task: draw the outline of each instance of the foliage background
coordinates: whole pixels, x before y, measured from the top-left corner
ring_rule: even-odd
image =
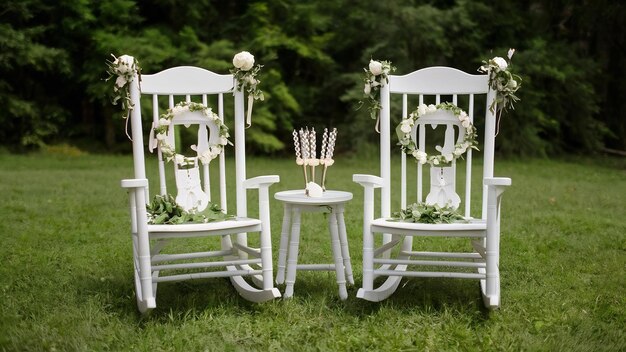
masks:
[[[308,1],[286,0],[247,1],[121,0],[4,0],[0,6],[0,125],[0,144],[12,151],[24,151],[48,144],[69,143],[90,150],[125,151],[131,144],[125,142],[124,125],[118,107],[111,105],[108,96],[111,87],[104,81],[106,61],[111,55],[129,54],[138,58],[145,74],[175,65],[197,65],[219,72],[228,72],[233,54],[248,49],[263,66],[261,88],[266,92],[267,102],[255,105],[255,128],[249,130],[251,151],[268,154],[286,153],[291,129],[305,125],[336,126],[350,143],[343,152],[365,149],[375,136],[366,108],[356,110],[362,92],[361,75],[370,58],[393,61],[399,75],[430,65],[448,65],[474,73],[483,59],[505,55],[510,46],[517,49],[512,68],[524,78],[517,110],[503,118],[498,146],[504,155],[551,155],[567,152],[595,152],[606,148],[626,150],[625,76],[625,43],[626,7],[622,2],[605,0],[591,1],[541,0],[512,1],[462,0],[401,1],[330,0]]]

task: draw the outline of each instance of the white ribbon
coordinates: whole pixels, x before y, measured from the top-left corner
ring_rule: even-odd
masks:
[[[252,95],[248,95],[248,107],[246,121],[246,128],[249,128],[251,125],[251,117],[253,104],[254,98]]]

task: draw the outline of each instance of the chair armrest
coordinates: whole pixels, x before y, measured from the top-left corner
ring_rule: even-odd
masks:
[[[381,188],[383,185],[383,179],[380,177],[372,175],[362,174],[354,174],[353,177],[353,182],[358,183],[364,187],[368,188]]]
[[[362,185],[364,189],[363,212],[363,227],[364,231],[368,231],[370,222],[374,219],[374,189],[382,187],[384,183],[382,178],[377,176],[362,174],[353,174],[353,181]]]
[[[258,189],[264,186],[268,187],[271,185],[280,181],[280,177],[277,175],[265,175],[263,176],[259,176],[248,179],[243,182],[244,188],[249,189]]]
[[[121,180],[121,187],[126,188],[144,188],[148,187],[148,180],[144,178],[145,179],[125,179]]]
[[[506,177],[489,177],[484,179],[484,185],[489,186],[510,186],[512,183],[511,179]]]

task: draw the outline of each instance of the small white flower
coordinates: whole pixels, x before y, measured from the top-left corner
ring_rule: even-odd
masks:
[[[172,114],[174,115],[178,115],[185,111],[185,110],[189,108],[185,107],[187,106],[177,105],[172,108]]]
[[[159,121],[159,125],[162,126],[169,126],[171,122],[169,119],[164,118],[160,118]]]
[[[463,127],[467,129],[468,128],[469,128],[471,124],[469,118],[465,118],[467,119],[464,119],[461,123]]]
[[[246,81],[249,85],[253,86],[257,84],[259,82],[252,76],[247,76],[246,79]]]
[[[248,71],[253,67],[254,63],[254,56],[248,52],[246,51],[242,51],[234,56],[233,60],[233,64],[235,67],[244,71]]]
[[[372,60],[371,60],[369,64],[369,69],[371,73],[375,76],[377,76],[384,72],[383,71],[382,63],[378,61]]]
[[[516,89],[517,87],[517,81],[513,79],[511,79],[507,85],[507,89],[508,88],[512,90]]]
[[[492,59],[495,64],[499,67],[500,71],[503,71],[507,69],[508,65],[508,64],[505,59],[504,59],[500,57],[495,57]]]
[[[409,123],[405,123],[405,121],[411,121],[409,120],[403,120],[403,123],[402,121],[400,129],[403,133],[407,134],[411,132],[412,128],[411,124]]]
[[[166,134],[164,133],[158,133],[156,136],[157,140],[161,141],[165,140],[166,136]]]
[[[365,83],[364,88],[364,93],[366,94],[370,94],[371,90],[371,87],[369,83]]]
[[[453,152],[456,157],[457,155],[457,157],[463,154],[464,152],[465,151],[461,148],[455,148],[454,152]]]
[[[421,217],[421,213],[417,210],[413,210],[411,214],[413,218],[418,219]]]
[[[433,161],[433,165],[438,165],[439,164],[439,160],[436,158],[434,158]]]
[[[427,113],[431,113],[436,111],[437,109],[435,105],[433,104],[429,104],[427,108]]]
[[[219,144],[222,145],[226,145],[228,143],[228,139],[227,138],[222,136],[221,138],[220,136]]]
[[[444,157],[447,162],[451,162],[453,159],[453,154],[451,153],[446,153],[448,154],[444,154]]]
[[[424,104],[420,104],[418,107],[417,112],[418,110],[418,115],[422,116],[423,115],[427,113],[427,106]]]
[[[515,49],[514,48],[510,48],[508,51],[507,56],[509,59],[510,60],[515,52]]]
[[[115,85],[119,87],[123,87],[127,82],[126,78],[123,76],[118,76],[116,80]]]
[[[184,156],[180,154],[176,154],[174,159],[175,159],[176,164],[181,165],[185,161],[185,157]]]

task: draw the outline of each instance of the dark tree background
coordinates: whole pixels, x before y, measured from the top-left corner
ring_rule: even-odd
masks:
[[[255,128],[250,129],[250,148],[259,153],[284,154],[291,130],[304,125],[337,126],[351,143],[343,148],[364,148],[376,138],[367,109],[355,110],[361,95],[361,75],[370,58],[392,61],[399,75],[430,65],[448,65],[473,73],[485,58],[504,56],[510,47],[516,48],[512,69],[524,78],[517,109],[503,118],[498,143],[500,153],[512,155],[552,155],[560,153],[594,152],[606,149],[626,150],[626,68],[625,45],[626,6],[620,1],[590,1],[542,0],[510,1],[465,0],[400,1],[328,0],[309,1],[287,0],[264,1],[154,0],[4,0],[0,6],[0,142],[8,150],[23,151],[54,143],[68,143],[90,150],[124,151],[128,149],[119,107],[109,104],[110,84],[104,81],[107,60],[113,55],[131,54],[139,60],[145,74],[176,65],[196,65],[227,74],[233,54],[248,49],[263,66],[261,78],[267,101],[255,105]]]

